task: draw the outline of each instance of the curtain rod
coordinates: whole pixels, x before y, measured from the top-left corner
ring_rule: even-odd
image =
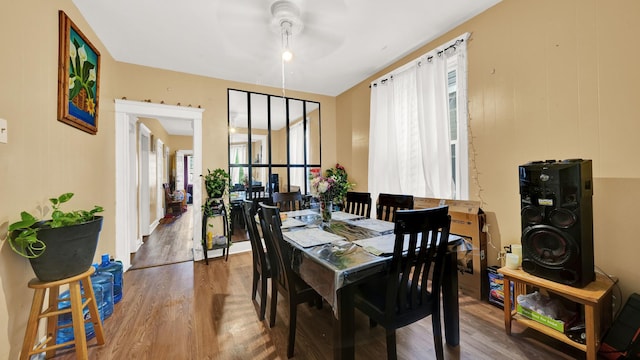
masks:
[[[464,42],[464,38],[459,38],[461,39],[458,39],[450,45],[439,51],[434,54],[437,56],[441,56],[447,51],[451,49],[455,50],[457,46]],[[393,75],[390,75],[389,78],[386,78],[379,80],[381,84],[384,84],[387,80],[392,79],[393,79]],[[431,62],[434,56],[434,55],[429,55],[426,59],[427,62]],[[420,59],[417,63],[418,67],[422,65],[422,61]],[[399,69],[403,68],[405,66],[403,66],[393,71],[397,71]],[[373,86],[377,86],[377,83],[374,83]],[[371,88],[371,84],[370,83],[369,88]],[[421,57],[424,56],[423,54]]]

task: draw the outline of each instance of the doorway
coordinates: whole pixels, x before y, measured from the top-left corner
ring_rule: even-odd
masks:
[[[116,224],[116,242],[115,257],[122,260],[125,269],[130,269],[130,254],[136,251],[142,244],[142,234],[144,230],[139,228],[138,223],[139,216],[137,202],[138,197],[137,182],[142,179],[137,179],[136,150],[136,122],[138,117],[163,118],[192,121],[193,127],[193,169],[202,169],[202,113],[204,109],[123,100],[115,100],[116,142]],[[201,205],[201,183],[196,181],[193,185],[192,211],[193,229],[200,229],[202,222]],[[193,231],[193,242],[194,262],[204,258],[201,245],[201,232]]]

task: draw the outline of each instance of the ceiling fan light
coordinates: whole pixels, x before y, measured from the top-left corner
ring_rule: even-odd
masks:
[[[287,62],[291,61],[293,57],[293,53],[287,47],[282,53],[282,61],[283,59],[286,63]]]

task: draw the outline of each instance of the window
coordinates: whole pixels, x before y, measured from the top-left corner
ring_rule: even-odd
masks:
[[[320,167],[321,162],[320,149],[320,104],[316,102],[229,89],[228,93],[229,119],[229,166],[232,184],[232,188],[240,189],[244,187],[262,188],[267,192],[300,190],[304,194],[309,192],[308,175],[311,168]]]
[[[375,196],[381,192],[411,194],[421,197],[468,199],[468,149],[466,95],[466,49],[464,45],[465,37],[453,41],[386,75],[372,83],[369,167],[369,191]]]

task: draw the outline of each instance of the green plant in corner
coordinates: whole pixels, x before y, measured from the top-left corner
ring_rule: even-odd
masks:
[[[59,228],[74,225],[81,224],[95,219],[95,214],[103,211],[103,207],[97,206],[90,210],[78,210],[67,212],[60,210],[60,205],[67,202],[73,197],[74,193],[65,193],[56,198],[49,198],[52,205],[52,215],[50,220],[42,221],[26,211],[21,211],[21,220],[10,225],[8,229],[9,234],[8,239],[10,245],[13,251],[26,258],[36,258],[43,254],[46,248],[46,244],[38,238],[38,231],[42,228]]]

